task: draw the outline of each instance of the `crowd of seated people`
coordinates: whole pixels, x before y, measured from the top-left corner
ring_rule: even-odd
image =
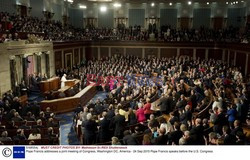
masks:
[[[38,145],[39,144],[59,144],[58,136],[59,138],[59,121],[55,118],[55,114],[49,110],[51,109],[47,107],[46,111],[41,111],[38,103],[34,101],[33,103],[28,102],[24,105],[21,104],[19,98],[14,96],[11,92],[6,92],[0,99],[0,144],[4,145],[17,144],[21,145],[34,144]]]
[[[61,22],[55,21],[48,21],[40,19],[35,17],[25,16],[19,16],[14,14],[10,15],[9,13],[4,12],[0,12],[0,32],[4,33],[0,37],[0,42],[3,42],[15,40],[19,40],[20,38],[18,33],[27,33],[27,35],[23,38],[28,39],[27,43],[38,43],[43,40],[58,41],[93,40],[112,40],[135,41],[146,41],[152,38],[157,41],[186,42],[237,42],[248,43],[250,35],[248,34],[250,33],[249,24],[247,24],[244,30],[237,28],[233,27],[229,27],[225,29],[215,30],[202,27],[198,29],[174,29],[169,26],[161,26],[160,32],[157,30],[155,24],[149,24],[148,29],[142,29],[141,25],[130,26],[127,28],[120,24],[115,28],[96,28],[92,26],[82,29],[76,28],[70,25],[63,26]],[[149,36],[154,33],[153,37]]]
[[[123,144],[127,145],[142,144],[148,145],[152,144],[157,145],[180,145],[229,144],[249,144],[249,135],[243,131],[243,125],[249,124],[249,115],[247,114],[249,107],[249,78],[244,78],[238,68],[215,60],[194,60],[191,58],[157,58],[143,59],[131,56],[113,56],[113,57],[92,61],[88,61],[87,65],[80,68],[80,76],[86,76],[83,80],[87,81],[87,74],[104,79],[98,84],[96,80],[97,87],[107,84],[113,84],[101,88],[108,92],[108,96],[102,101],[91,102],[85,106],[78,106],[76,110],[76,127],[82,129],[83,137],[83,144]],[[121,80],[116,80],[117,76],[125,77]],[[148,75],[141,79],[141,75]],[[153,105],[158,101],[157,106]],[[153,77],[158,76],[158,80]],[[115,84],[111,82],[116,81]]]

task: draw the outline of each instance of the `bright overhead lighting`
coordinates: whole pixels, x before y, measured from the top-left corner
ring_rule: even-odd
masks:
[[[238,4],[238,1],[236,1],[236,4]]]
[[[155,3],[151,3],[151,6],[154,7],[155,5]]]
[[[80,5],[79,8],[84,9],[86,9],[88,7],[84,5]]]
[[[122,7],[121,6],[121,4],[119,3],[115,3],[112,5],[116,8]]]
[[[169,5],[172,6],[172,3],[170,1]]]
[[[190,1],[188,1],[188,5],[191,5],[193,3]]]
[[[228,4],[228,2],[225,3]]]
[[[107,7],[105,6],[101,6],[100,9],[101,12],[106,12],[107,11]]]
[[[207,2],[207,5],[209,5],[209,2]]]
[[[68,2],[73,3],[73,0],[67,0]]]

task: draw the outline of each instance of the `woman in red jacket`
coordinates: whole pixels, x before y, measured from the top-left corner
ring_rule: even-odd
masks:
[[[149,97],[148,99],[147,97],[146,102],[147,102],[144,106],[143,108],[146,119],[149,119],[151,113],[152,115],[153,111],[151,109],[151,105]]]
[[[142,103],[139,103],[138,106],[138,108],[136,112],[137,120],[139,123],[142,122],[146,121],[146,120],[143,108],[142,107]]]

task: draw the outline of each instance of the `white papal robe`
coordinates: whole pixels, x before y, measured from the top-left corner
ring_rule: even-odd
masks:
[[[61,88],[65,87],[65,82],[67,81],[65,76],[64,75],[61,79]]]

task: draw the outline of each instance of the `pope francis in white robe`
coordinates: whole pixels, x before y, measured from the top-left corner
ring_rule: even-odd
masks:
[[[61,79],[61,88],[65,87],[65,82],[67,81],[66,76],[66,74],[64,74]]]

